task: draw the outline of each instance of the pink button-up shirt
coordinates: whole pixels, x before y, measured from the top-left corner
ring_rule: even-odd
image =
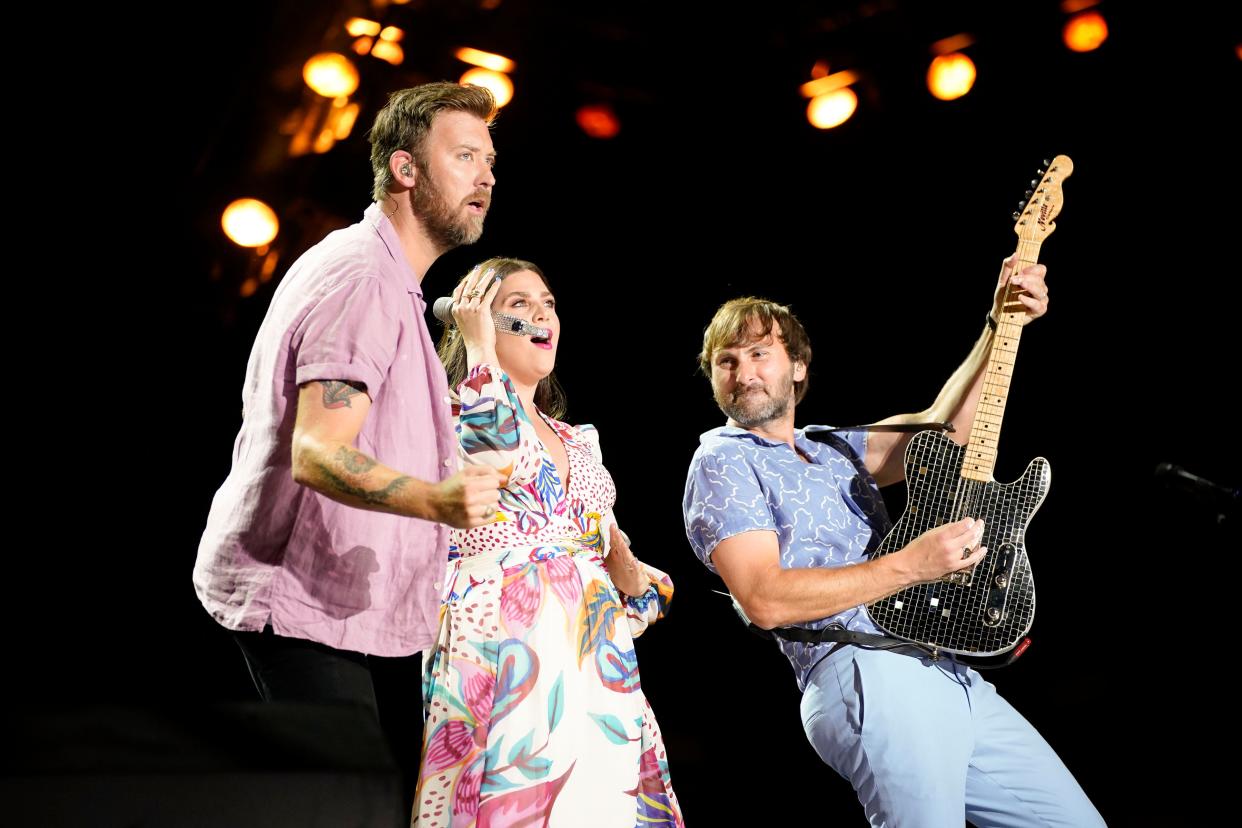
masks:
[[[396,232],[374,203],[359,224],[332,233],[293,264],[275,294],[251,352],[243,393],[244,417],[234,448],[231,472],[214,497],[192,578],[202,604],[221,625],[238,630],[260,630],[269,622],[277,634],[312,640],[337,648],[384,656],[407,655],[432,645],[448,549],[447,527],[435,523],[349,507],[294,482],[291,471],[291,444],[299,386],[312,381],[339,380],[364,384],[373,404],[357,439],[357,448],[402,473],[434,483],[450,475],[459,465],[445,373],[437,358],[424,317],[425,305],[418,279],[405,259]]]

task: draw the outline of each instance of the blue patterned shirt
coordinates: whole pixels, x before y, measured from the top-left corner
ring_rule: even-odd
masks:
[[[820,425],[795,430],[795,446],[812,461],[806,464],[788,444],[770,440],[740,428],[726,426],[703,433],[689,470],[682,509],[689,541],[697,556],[715,573],[710,554],[722,540],[748,531],[771,531],[777,534],[782,569],[851,566],[866,560],[892,527],[877,485],[864,465],[867,431],[853,431],[828,434],[826,444],[808,439],[805,433],[824,430]],[[814,665],[830,651],[832,642],[805,644],[778,639],[779,646],[791,662],[802,690]],[[830,617],[796,625],[817,630],[833,624],[855,631],[881,634],[861,604]]]

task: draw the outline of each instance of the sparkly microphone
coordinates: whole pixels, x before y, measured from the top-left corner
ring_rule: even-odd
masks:
[[[551,333],[549,329],[533,325],[526,321],[506,314],[492,313],[495,328],[499,331],[515,335],[547,339],[551,337]],[[453,298],[449,296],[436,299],[433,305],[432,311],[434,316],[446,325],[451,326],[456,324],[452,314]]]

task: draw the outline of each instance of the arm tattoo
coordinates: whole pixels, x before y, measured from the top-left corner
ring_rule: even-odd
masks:
[[[336,460],[348,471],[357,474],[365,473],[377,465],[377,461],[362,452],[341,446],[338,451]]]
[[[320,381],[323,388],[323,404],[326,409],[334,409],[351,407],[350,398],[361,393],[365,393],[365,385],[346,381]]]
[[[355,497],[368,505],[376,506],[381,505],[387,505],[391,497],[408,483],[412,478],[403,475],[394,479],[382,489],[370,490],[355,485],[339,476],[332,468],[320,462],[319,467],[324,478],[337,492]]]

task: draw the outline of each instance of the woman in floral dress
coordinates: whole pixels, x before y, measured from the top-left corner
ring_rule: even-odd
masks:
[[[508,478],[492,522],[471,530],[454,530],[437,645],[426,661],[424,696],[427,716],[423,757],[412,823],[420,828],[521,825],[578,828],[684,825],[670,782],[663,741],[640,683],[633,639],[662,614],[673,592],[668,576],[635,560],[611,513],[616,489],[601,460],[597,433],[592,426],[561,423],[565,401],[552,375],[561,332],[554,301],[541,270],[527,261],[494,258],[471,271],[454,291],[456,327],[447,330],[439,350],[458,395],[460,452],[465,463],[492,465]],[[550,338],[495,334],[492,309],[550,330]]]

